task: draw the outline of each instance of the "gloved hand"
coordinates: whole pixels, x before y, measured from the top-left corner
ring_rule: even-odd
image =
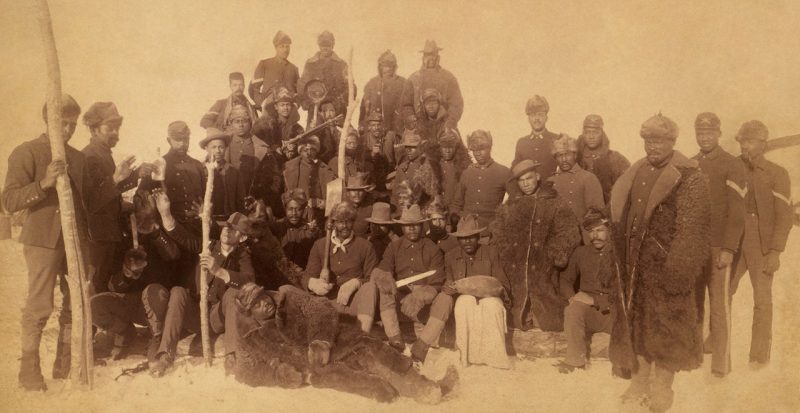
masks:
[[[423,300],[419,296],[415,296],[412,292],[412,294],[406,295],[401,301],[401,312],[411,319],[416,321],[418,314],[425,304]]]
[[[380,293],[384,294],[388,294],[393,296],[396,295],[397,291],[395,280],[391,273],[380,269],[375,267],[371,274],[371,281],[375,283]]]
[[[355,278],[354,278],[341,285],[338,292],[337,301],[340,305],[346,306],[350,300],[351,296],[362,286],[361,281]]]
[[[733,255],[729,250],[721,249],[718,254],[716,254],[715,260],[715,264],[717,268],[724,268],[731,265],[733,259]]]
[[[764,274],[772,275],[779,270],[780,266],[780,259],[779,261],[780,252],[774,250],[770,250],[768,254],[765,257],[765,263],[763,269]]]
[[[308,289],[315,294],[320,296],[324,296],[328,294],[332,288],[332,284],[326,282],[319,278],[310,278],[308,284]]]

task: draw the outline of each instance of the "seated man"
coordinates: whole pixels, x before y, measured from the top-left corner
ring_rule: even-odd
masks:
[[[368,281],[369,274],[377,264],[375,253],[370,243],[365,239],[355,234],[353,229],[357,211],[348,202],[342,202],[333,207],[330,218],[333,228],[329,242],[324,238],[317,240],[311,250],[302,285],[313,294],[329,298],[338,312],[357,317],[363,331],[369,333],[374,320],[377,301],[377,292],[374,284]],[[329,254],[328,268],[324,268],[325,254]]]
[[[341,178],[345,179],[360,173],[365,173],[370,175],[374,175],[374,165],[361,142],[361,138],[355,130],[350,129],[345,141],[344,174]],[[337,154],[333,156],[327,164],[332,171],[338,176],[339,172],[339,159],[337,150]]]
[[[371,217],[364,219],[369,223],[370,227],[368,240],[370,241],[375,251],[378,261],[382,260],[384,252],[390,243],[399,238],[392,229],[393,222],[391,216],[391,206],[383,202],[377,202],[372,205]]]
[[[571,256],[568,266],[560,278],[560,291],[562,296],[570,301],[564,312],[564,330],[567,341],[567,353],[564,361],[556,365],[561,373],[569,373],[576,369],[584,369],[588,360],[587,350],[592,334],[600,332],[611,333],[613,319],[610,314],[609,295],[614,284],[615,268],[612,249],[609,239],[609,223],[603,212],[595,208],[590,208],[583,217],[582,227],[587,233],[591,244],[579,246]],[[575,281],[579,281],[580,289],[575,293]]]
[[[225,222],[217,222],[222,228],[220,240],[211,243],[208,254],[201,254],[200,261],[196,269],[195,288],[175,287],[170,291],[163,336],[157,353],[156,362],[152,364],[150,370],[153,375],[160,377],[173,364],[177,343],[184,328],[198,335],[201,331],[199,301],[199,280],[201,269],[206,269],[211,280],[208,289],[209,317],[210,331],[217,334],[228,332],[225,336],[225,360],[226,372],[232,368],[235,362],[235,354],[238,344],[236,321],[235,297],[238,288],[248,282],[254,282],[254,272],[249,250],[241,244],[248,238],[244,234],[249,224],[247,217],[240,213],[235,213]],[[201,253],[199,248],[193,253]],[[200,246],[201,241],[195,245]]]
[[[356,328],[339,324],[336,311],[328,300],[310,295],[294,287],[285,286],[276,292],[266,291],[251,282],[242,287],[236,299],[241,340],[239,354],[236,359],[235,379],[250,386],[276,386],[284,388],[298,388],[309,384],[317,388],[326,388],[356,394],[383,402],[393,401],[398,395],[412,398],[420,403],[437,404],[458,382],[457,371],[451,366],[442,380],[435,382],[423,377],[412,365],[411,360],[382,342],[361,332]]]
[[[363,173],[359,173],[349,177],[345,180],[346,197],[354,208],[356,212],[356,217],[353,228],[356,235],[365,238],[369,235],[370,226],[366,219],[371,216],[374,200],[372,196],[375,185],[371,184],[369,175]]]
[[[140,191],[134,198],[134,211],[132,217],[137,223],[137,232],[138,246],[127,251],[108,282],[108,292],[100,293],[91,298],[92,320],[94,325],[114,335],[114,346],[111,352],[112,359],[123,359],[127,354],[128,346],[136,335],[134,323],[148,326],[151,334],[150,345],[148,349],[148,360],[152,362],[161,340],[169,290],[175,283],[174,276],[177,260],[180,254],[178,246],[157,224],[155,204],[151,194]]]
[[[423,150],[421,146],[423,141],[419,134],[415,132],[406,131],[403,136],[402,144],[405,149],[405,158],[397,167],[394,182],[399,184],[406,180],[411,185],[421,188],[419,200],[419,204],[423,206],[428,204],[434,200],[440,193],[440,176],[436,172],[439,168],[435,161],[428,156]],[[391,199],[393,204],[398,205],[398,195],[396,189],[393,188]]]
[[[448,212],[445,206],[438,202],[428,205],[425,209],[426,216],[429,220],[426,236],[437,244],[445,255],[449,250],[458,248],[459,244],[455,236],[448,233],[448,222],[447,218]]]
[[[212,197],[212,215],[218,217],[227,217],[234,213],[244,210],[244,201],[246,190],[241,179],[239,179],[239,171],[226,160],[225,155],[231,140],[231,134],[209,126],[207,130],[207,137],[199,142],[200,147],[207,152],[206,162],[212,162],[214,166],[214,185]],[[204,175],[208,175],[208,170],[203,168]]]
[[[418,130],[423,140],[434,144],[438,143],[438,139],[444,132],[448,118],[446,109],[441,103],[442,97],[438,90],[431,88],[423,90],[420,100],[420,110],[416,117],[419,119]]]
[[[315,241],[321,236],[320,231],[315,220],[309,220],[308,199],[306,192],[300,187],[286,192],[281,196],[285,207],[286,217],[271,221],[269,225],[272,232],[279,240],[285,255],[290,261],[302,269],[306,267],[310,251]]]
[[[499,296],[481,296],[469,294],[465,290],[456,300],[454,314],[456,325],[456,345],[460,352],[460,357],[463,367],[472,364],[484,364],[494,367],[507,369],[511,367],[505,345],[507,329],[507,321],[505,304],[510,286],[497,251],[492,245],[479,244],[481,233],[487,229],[480,226],[479,217],[475,214],[469,214],[462,217],[458,225],[458,230],[450,235],[458,239],[460,246],[445,253],[445,270],[446,282],[442,292],[457,296],[456,282],[474,276],[486,276],[493,277],[501,287]]]
[[[401,217],[393,222],[400,224],[404,235],[401,239],[392,242],[387,248],[379,265],[372,273],[372,278],[379,290],[379,301],[380,315],[390,345],[397,348],[405,348],[399,325],[397,307],[399,302],[401,313],[411,320],[425,324],[411,350],[414,360],[424,361],[430,346],[435,345],[453,308],[453,298],[439,291],[443,283],[443,254],[434,242],[423,236],[423,223],[428,220],[423,217],[419,206],[413,205],[403,210]],[[432,276],[412,283],[399,289],[395,286],[397,281],[431,270],[436,273]]]

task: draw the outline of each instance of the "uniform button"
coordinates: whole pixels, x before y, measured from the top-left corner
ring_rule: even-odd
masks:
[[[642,186],[645,186],[646,184],[646,182],[642,182]]]
[[[477,189],[477,192],[481,192],[480,189]]]
[[[541,219],[535,219],[537,220],[534,222],[539,223],[541,222]]]
[[[642,200],[641,199],[637,199],[637,202],[641,203]]]

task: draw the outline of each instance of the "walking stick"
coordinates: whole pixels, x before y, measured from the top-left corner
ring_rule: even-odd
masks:
[[[201,333],[203,357],[207,366],[211,366],[211,357],[209,327],[208,304],[208,269],[201,267],[199,284],[200,292],[200,303]],[[202,227],[202,246],[201,255],[209,253],[211,213],[212,209],[211,203],[214,184],[214,163],[209,161],[206,165],[208,173],[201,215]]]
[[[66,277],[69,288],[73,325],[71,341],[71,358],[73,365],[71,369],[70,378],[74,384],[87,384],[91,390],[93,382],[92,370],[93,366],[92,321],[89,299],[90,288],[81,252],[81,243],[78,234],[72,190],[68,179],[63,175],[58,177],[56,184],[59,203],[61,228],[67,262],[68,273]],[[62,132],[62,95],[60,69],[49,8],[47,0],[39,0],[36,4],[37,16],[44,46],[47,72],[47,128],[52,158],[66,160],[64,142]]]
[[[139,245],[138,236],[137,222],[136,217],[134,212],[132,212],[130,216],[130,221],[132,240],[133,248],[134,250],[138,249]]]

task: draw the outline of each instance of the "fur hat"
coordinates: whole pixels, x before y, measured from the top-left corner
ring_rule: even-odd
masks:
[[[735,137],[738,142],[749,140],[767,141],[769,137],[769,132],[767,126],[759,120],[752,120],[744,123],[740,128]]]
[[[446,218],[448,212],[447,207],[439,202],[433,202],[425,208],[425,214],[428,219],[442,218]]]
[[[333,47],[335,44],[335,38],[333,34],[329,31],[325,30],[318,36],[317,41],[318,46],[328,46]]]
[[[604,212],[599,209],[594,207],[590,207],[586,212],[582,218],[582,226],[587,232],[598,226],[603,225],[608,225],[609,221]]]
[[[389,50],[387,50],[379,56],[378,60],[378,64],[379,66],[384,65],[396,67],[397,65],[397,60],[396,56]]]
[[[678,125],[672,120],[660,113],[645,121],[641,126],[640,135],[643,139],[650,138],[658,138],[674,140],[678,137]]]
[[[94,102],[83,116],[83,121],[86,126],[93,128],[98,126],[103,123],[107,123],[122,122],[123,118],[119,113],[114,103],[110,102]]]
[[[575,139],[567,135],[562,133],[554,140],[552,144],[551,151],[554,156],[560,153],[569,152],[577,152],[577,144]]]
[[[273,39],[273,45],[276,46],[283,44],[291,44],[292,42],[291,38],[285,33],[283,31],[279,30],[278,30]]]
[[[595,128],[602,129],[604,126],[604,122],[601,116],[595,114],[591,114],[586,116],[583,122],[583,128]]]
[[[467,138],[467,144],[470,148],[477,147],[481,148],[488,147],[492,147],[493,139],[491,133],[488,131],[478,129],[469,134]]]
[[[721,124],[719,117],[715,114],[711,112],[704,112],[697,115],[694,125],[696,130],[701,130],[706,129],[711,130],[715,130],[719,131]]]
[[[305,207],[308,203],[308,197],[306,191],[302,188],[297,188],[291,189],[285,192],[281,196],[284,205],[288,205],[289,201],[296,201],[299,205]]]
[[[461,140],[461,138],[456,129],[445,129],[438,140],[440,146],[445,147],[451,147],[458,146]]]
[[[527,101],[526,106],[526,114],[529,115],[533,113],[542,112],[549,113],[549,104],[545,97],[539,95],[535,95]]]
[[[415,147],[419,146],[422,142],[422,138],[416,131],[412,130],[407,130],[403,133],[401,145],[405,147]]]
[[[199,146],[203,149],[212,141],[217,139],[224,141],[227,147],[230,143],[231,138],[231,134],[227,132],[221,130],[214,127],[210,127],[206,129],[208,135],[204,139],[199,142]]]
[[[304,138],[298,142],[298,151],[299,153],[301,147],[308,146],[315,148],[318,153],[321,147],[319,138],[316,136],[312,135]]]

